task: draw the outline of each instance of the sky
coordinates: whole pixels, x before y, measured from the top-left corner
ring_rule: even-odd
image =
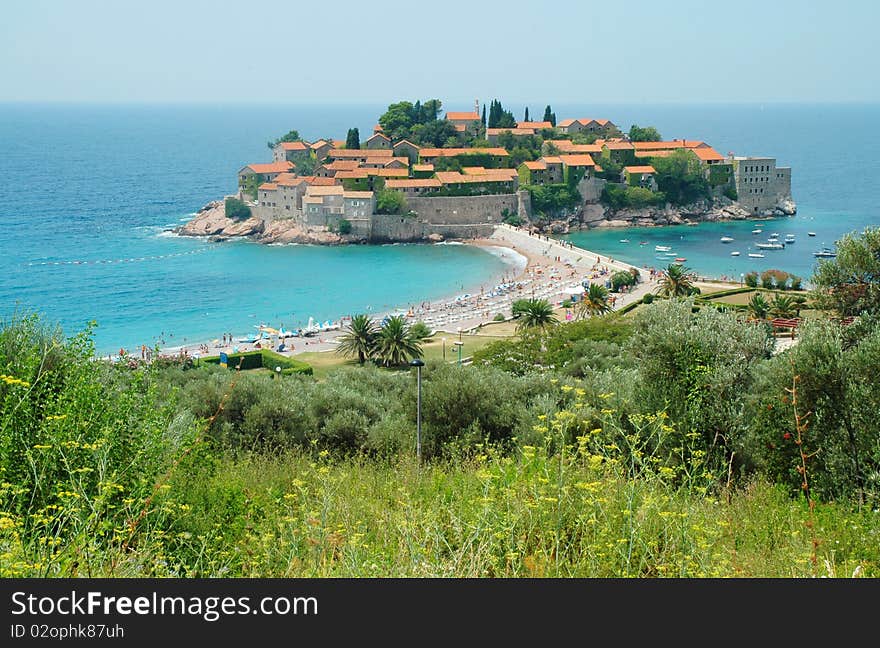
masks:
[[[116,0],[5,0],[0,25],[0,101],[69,102],[381,103],[404,98],[435,97],[467,107],[478,97],[499,97],[506,101],[639,103],[880,102],[880,80],[875,45],[880,3],[875,0],[758,0],[629,0],[622,2],[515,0],[443,0],[431,3],[414,0],[285,0],[277,2],[166,0],[131,2]]]

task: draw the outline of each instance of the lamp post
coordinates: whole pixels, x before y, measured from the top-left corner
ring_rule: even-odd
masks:
[[[275,368],[276,376],[279,380],[280,379],[281,373],[281,368],[280,366],[276,366]]]
[[[446,359],[446,337],[442,337],[442,355],[444,362]]]
[[[457,330],[459,338],[459,342],[463,341],[462,340],[462,329],[461,327],[457,327]]]
[[[417,358],[411,361],[409,365],[417,367],[417,443],[416,447],[417,455],[417,459],[420,464],[421,456],[421,369],[424,363],[421,359]]]
[[[463,342],[459,341],[455,341],[453,344],[458,348],[458,365],[461,366],[462,362],[462,352]]]

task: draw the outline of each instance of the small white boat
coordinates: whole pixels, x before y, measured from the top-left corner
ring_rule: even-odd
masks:
[[[731,256],[740,256],[740,252],[738,251],[733,251],[735,252],[731,252]]]
[[[784,249],[785,245],[780,243],[771,241],[766,243],[757,243],[756,247],[760,249],[779,250]]]
[[[655,251],[668,252],[672,249],[671,248],[670,246],[666,246],[658,245],[656,246],[655,247]]]
[[[808,232],[808,236],[813,237],[817,236],[816,235],[816,233],[814,232]]]
[[[630,242],[629,239],[620,239],[620,242],[623,243],[628,243]]]
[[[836,257],[836,253],[826,247],[821,250],[813,253],[814,256],[820,258],[832,258]]]
[[[748,256],[752,258],[764,258],[765,256],[764,254],[758,253],[749,253]]]
[[[753,231],[752,229],[752,234],[760,234],[764,231],[761,229],[754,229]]]
[[[729,243],[734,241],[734,238],[728,236],[724,236],[719,240],[723,243]]]

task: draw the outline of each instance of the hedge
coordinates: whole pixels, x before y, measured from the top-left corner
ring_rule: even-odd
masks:
[[[271,351],[267,349],[261,349],[242,353],[228,354],[228,368],[233,369],[250,370],[264,367],[272,370],[279,365],[282,369],[282,375],[302,374],[307,375],[313,375],[313,368],[308,364]],[[201,359],[208,364],[220,364],[219,356],[212,356]]]

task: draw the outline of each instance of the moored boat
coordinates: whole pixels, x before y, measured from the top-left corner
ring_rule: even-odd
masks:
[[[731,256],[739,256],[740,254],[740,252],[738,251],[733,251],[735,252],[731,252]]]
[[[749,253],[748,256],[752,258],[764,258],[765,256],[764,254],[758,253]]]
[[[727,236],[722,236],[719,240],[723,243],[729,243],[734,241],[734,238]]]

